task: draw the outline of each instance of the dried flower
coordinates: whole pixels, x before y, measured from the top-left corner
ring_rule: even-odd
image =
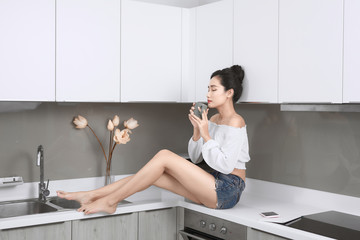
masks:
[[[107,125],[107,129],[110,131],[113,131],[114,129],[114,125],[112,121],[110,120],[109,120]]]
[[[122,131],[116,128],[120,123],[120,119],[118,115],[114,116],[113,120],[108,120],[107,128],[110,134],[109,149],[108,156],[105,152],[105,148],[97,136],[94,131],[90,126],[85,118],[79,115],[73,119],[73,123],[77,126],[75,127],[80,129],[88,127],[89,129],[97,139],[106,161],[106,183],[108,183],[108,179],[110,179],[110,173],[112,158],[115,147],[119,144],[125,144],[131,140],[129,134],[132,133],[130,129],[133,129],[139,126],[136,120],[132,118],[124,122],[125,127]]]
[[[112,122],[113,122],[114,126],[117,127],[119,125],[120,121],[120,119],[118,115],[115,115]]]
[[[132,118],[130,118],[130,119],[124,122],[124,126],[129,129],[134,129],[139,126],[138,121]]]
[[[85,118],[80,115],[78,115],[78,116],[74,118],[73,122],[76,126],[76,128],[81,129],[86,128],[88,126],[88,122],[86,118]]]
[[[125,129],[121,131],[118,129],[116,129],[115,132],[114,137],[114,141],[118,144],[125,144],[130,141],[130,137],[128,133],[129,132],[125,130]]]

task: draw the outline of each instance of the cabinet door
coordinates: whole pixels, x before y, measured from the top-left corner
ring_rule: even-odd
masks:
[[[63,223],[59,223],[43,225],[29,227],[15,228],[17,229],[0,230],[0,240],[12,240],[16,239],[29,240],[52,239],[51,240],[71,240],[71,222],[65,222]]]
[[[172,208],[170,209],[166,209],[150,211],[140,212],[139,215],[139,240],[158,239],[162,239],[173,240],[177,239],[176,220],[176,208]]]
[[[343,17],[343,7],[342,0],[280,0],[279,13],[279,98],[280,102],[323,102],[342,103],[342,79]]]
[[[11,101],[55,101],[55,0],[35,0],[31,1],[23,0],[2,0],[0,3],[0,31],[1,35],[0,40],[0,100]]]
[[[56,101],[116,102],[120,101],[120,0],[109,0],[105,1],[97,0],[57,0],[57,23],[56,46]]]
[[[288,239],[279,236],[264,232],[248,227],[247,230],[247,240],[283,240]]]
[[[245,72],[244,83],[243,81],[244,91],[239,101],[246,102],[263,102],[278,103],[278,0],[236,0],[234,3],[234,63],[242,66]]]
[[[206,101],[206,97],[211,74],[217,70],[229,67],[233,64],[233,0],[225,0],[197,7],[196,12],[196,42],[195,46],[196,50],[196,101]]]
[[[138,213],[132,213],[130,214],[114,216],[110,216],[99,218],[95,218],[83,220],[72,221],[72,239],[81,240],[86,240],[90,239],[95,240],[102,240],[133,239],[137,239],[138,225]]]
[[[343,102],[347,103],[356,102],[360,102],[360,70],[359,66],[360,58],[360,48],[359,44],[360,40],[360,1],[356,0],[345,0],[344,17],[344,68],[343,91]]]
[[[121,54],[121,101],[125,102],[132,101],[181,101],[181,43],[182,15],[181,8],[137,1],[124,0],[122,3],[122,12],[121,27],[122,31]]]

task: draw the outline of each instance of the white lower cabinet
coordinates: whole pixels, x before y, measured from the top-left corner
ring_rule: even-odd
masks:
[[[71,222],[64,222],[62,223],[57,223],[51,224],[41,225],[26,227],[17,228],[4,230],[0,230],[0,240],[13,240],[15,239],[30,240],[49,239],[54,240],[71,240]]]
[[[139,214],[139,233],[138,240],[160,239],[173,240],[177,239],[176,219],[176,208],[171,208],[167,209],[141,212]]]
[[[114,239],[148,240],[157,239],[175,240],[177,235],[177,219],[176,208],[167,208],[169,209],[164,209],[119,215],[87,219],[72,221],[72,235],[71,239],[76,240],[97,240],[97,239],[101,240],[105,239],[109,240]]]
[[[279,240],[288,239],[275,235],[265,232],[248,227],[247,230],[247,240]]]
[[[28,240],[51,239],[52,240],[110,240],[114,239],[145,240],[160,239],[173,240],[177,240],[177,208],[168,208],[166,209],[154,210],[150,211],[138,212],[94,218],[83,219],[58,223],[0,230],[0,240],[11,240],[15,239]]]
[[[95,240],[100,239],[98,240],[108,239],[106,240],[117,239],[137,239],[138,227],[138,213],[132,213],[128,214],[104,217],[98,218],[86,219],[82,220],[72,221],[72,240],[88,240],[90,239]]]

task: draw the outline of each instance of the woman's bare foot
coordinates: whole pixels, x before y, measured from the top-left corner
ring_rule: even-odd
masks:
[[[99,212],[105,212],[111,214],[115,212],[116,211],[117,203],[118,202],[112,203],[107,197],[103,197],[89,204],[85,204],[80,207],[77,211],[80,212],[84,212],[85,215],[91,214]]]
[[[90,191],[86,192],[83,191],[79,192],[71,192],[57,191],[57,196],[68,200],[74,200],[78,202],[82,205],[87,204],[89,204],[95,201],[96,200],[95,197]]]

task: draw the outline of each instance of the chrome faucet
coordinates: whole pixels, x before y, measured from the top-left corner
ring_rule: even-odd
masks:
[[[41,167],[40,168],[40,174],[39,193],[39,200],[43,202],[47,201],[46,200],[46,197],[49,196],[50,192],[48,189],[49,184],[49,180],[47,181],[47,185],[45,185],[44,178],[44,149],[42,145],[39,145],[37,151],[37,166]]]

